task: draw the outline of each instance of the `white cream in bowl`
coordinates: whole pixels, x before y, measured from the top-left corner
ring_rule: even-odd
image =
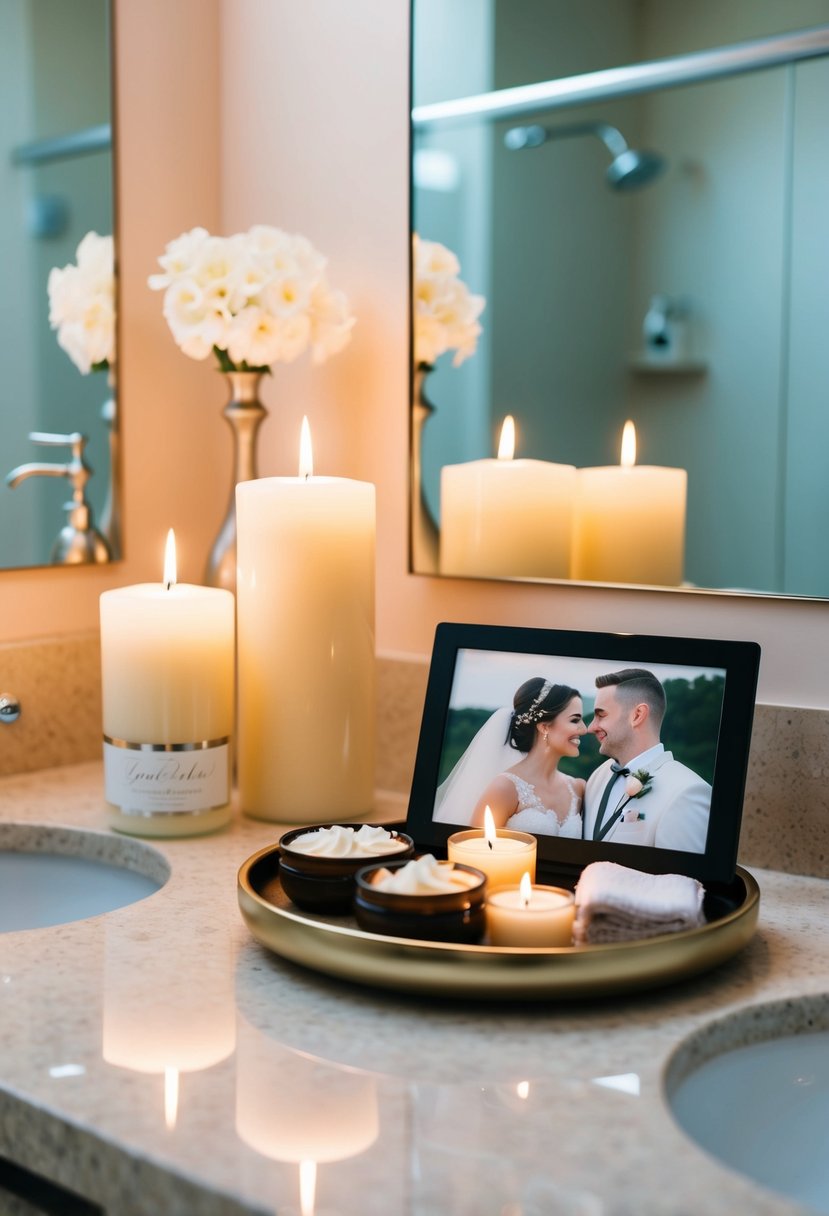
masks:
[[[335,858],[375,858],[402,852],[409,848],[409,843],[381,827],[364,824],[357,828],[339,825],[315,829],[294,838],[287,846],[291,851],[312,856]]]

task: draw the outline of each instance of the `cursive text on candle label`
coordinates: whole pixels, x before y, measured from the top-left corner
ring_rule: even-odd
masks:
[[[117,745],[105,739],[103,746],[105,793],[106,800],[125,813],[138,815],[189,814],[203,812],[226,805],[229,800],[229,747],[226,741],[213,743],[193,749],[168,750],[143,748],[132,745]]]

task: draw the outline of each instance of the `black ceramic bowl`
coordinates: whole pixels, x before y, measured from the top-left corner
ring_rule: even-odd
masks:
[[[381,868],[393,871],[407,862],[396,859],[366,866],[357,873],[354,901],[354,911],[359,927],[366,931],[392,936],[468,944],[476,944],[483,937],[486,926],[484,901],[487,875],[475,868],[456,863],[455,868],[474,876],[476,880],[471,887],[452,892],[418,895],[383,891],[374,886],[373,879]]]
[[[323,857],[293,850],[290,844],[300,836],[325,828],[336,826],[358,830],[362,824],[320,824],[306,826],[287,832],[279,842],[280,861],[279,874],[284,891],[297,906],[305,910],[321,913],[347,913],[351,911],[357,871],[368,865],[381,863],[383,854],[373,858],[367,856],[351,857]],[[396,839],[405,843],[406,848],[387,856],[389,861],[404,861],[414,856],[414,843],[411,837],[392,828],[387,828]]]

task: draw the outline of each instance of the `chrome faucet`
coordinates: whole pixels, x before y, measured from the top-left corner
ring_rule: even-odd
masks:
[[[8,486],[13,489],[26,479],[34,476],[67,477],[72,487],[72,499],[63,505],[68,513],[67,524],[60,530],[49,559],[54,564],[83,564],[104,563],[112,560],[108,543],[93,525],[91,508],[85,497],[86,485],[92,475],[92,470],[83,459],[87,437],[78,432],[67,434],[56,434],[30,431],[29,438],[34,443],[45,446],[71,445],[71,457],[67,463],[29,463],[18,466],[8,473],[5,480]]]

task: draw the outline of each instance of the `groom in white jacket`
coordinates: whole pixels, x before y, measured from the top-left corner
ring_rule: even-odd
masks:
[[[628,668],[596,678],[597,693],[593,718],[588,731],[596,736],[601,754],[609,758],[588,779],[585,792],[583,836],[587,839],[704,853],[710,812],[711,786],[666,751],[659,738],[666,707],[665,691],[659,680],[646,669]]]

